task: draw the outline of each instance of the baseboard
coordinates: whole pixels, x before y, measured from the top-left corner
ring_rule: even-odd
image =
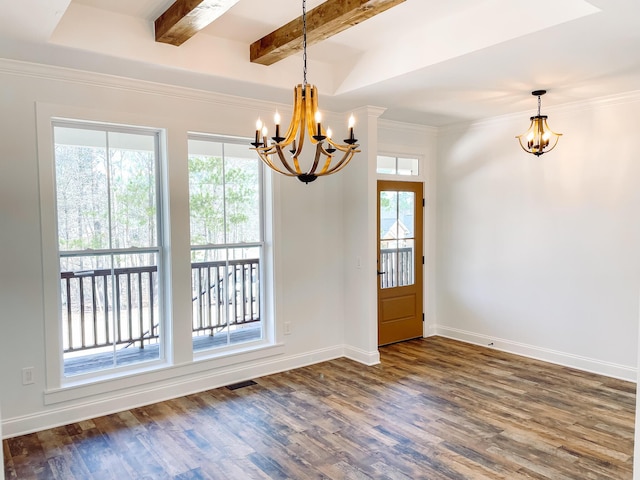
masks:
[[[169,381],[148,385],[143,391],[123,392],[106,397],[102,395],[80,404],[59,406],[46,411],[24,416],[2,419],[1,430],[4,438],[9,438],[90,419],[175,398],[277,373],[345,356],[366,365],[376,364],[374,354],[366,354],[351,347],[341,345],[295,355],[261,360],[242,365],[231,366],[184,379],[174,378]]]
[[[377,349],[373,352],[368,352],[351,346],[345,345],[344,350],[344,357],[348,358],[368,366],[376,365],[380,363],[380,355]]]
[[[559,351],[476,333],[444,326],[437,326],[436,331],[437,335],[457,340],[527,357],[606,376],[636,383],[637,377],[637,369],[632,367],[612,363]]]

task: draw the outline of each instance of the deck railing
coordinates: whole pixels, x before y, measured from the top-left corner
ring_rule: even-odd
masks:
[[[380,263],[379,267],[380,275],[381,288],[388,288],[409,285],[414,282],[414,277],[413,248],[409,247],[404,247],[396,249],[380,249]]]
[[[259,286],[259,260],[255,259],[238,260],[192,263],[192,300],[193,304],[192,327],[193,332],[213,334],[217,330],[232,325],[241,325],[260,321]]]
[[[63,349],[65,353],[114,346],[126,347],[136,345],[143,349],[145,345],[159,342],[158,278],[156,266],[102,269],[61,273],[62,316],[63,328]],[[260,322],[259,285],[259,259],[239,260],[192,263],[193,313],[193,334],[213,333],[225,327]]]

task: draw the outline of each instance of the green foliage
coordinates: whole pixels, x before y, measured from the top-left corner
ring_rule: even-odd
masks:
[[[155,246],[157,241],[155,161],[153,152],[111,149],[108,161],[106,148],[62,145],[56,145],[55,152],[59,247],[61,251]]]
[[[223,244],[257,240],[259,228],[259,198],[257,161],[236,161],[214,156],[190,156],[189,161],[190,195],[191,245]]]

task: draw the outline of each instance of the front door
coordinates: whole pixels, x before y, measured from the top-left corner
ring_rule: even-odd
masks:
[[[378,181],[378,243],[378,344],[383,345],[423,336],[423,183],[417,182]]]

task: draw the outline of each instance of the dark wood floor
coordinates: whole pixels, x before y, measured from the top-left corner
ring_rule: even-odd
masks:
[[[366,367],[344,358],[258,379],[255,385],[233,390],[222,388],[3,441],[7,479],[236,479],[476,479],[631,480],[635,402],[635,384],[540,362],[434,336],[381,348],[382,365]]]

